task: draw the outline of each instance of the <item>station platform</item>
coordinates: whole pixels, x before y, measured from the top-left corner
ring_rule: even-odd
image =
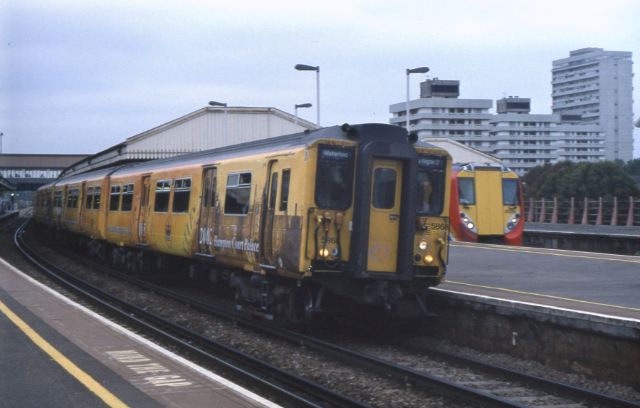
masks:
[[[438,286],[437,289],[542,306],[632,321],[640,323],[640,256],[632,256],[538,248],[455,242],[451,242],[446,282]]]
[[[162,348],[74,302],[32,279],[0,258],[0,396],[0,407],[38,407],[49,406],[72,407],[161,407],[277,407],[277,405],[237,385]]]

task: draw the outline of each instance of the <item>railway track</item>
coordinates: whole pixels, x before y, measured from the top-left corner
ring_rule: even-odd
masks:
[[[411,347],[403,345],[402,364],[393,363],[383,357],[384,353],[373,350],[367,354],[313,337],[263,324],[241,317],[225,308],[194,300],[192,296],[181,294],[161,286],[123,274],[117,273],[119,278],[198,310],[235,322],[243,326],[297,346],[302,346],[345,363],[396,381],[399,387],[412,392],[417,390],[429,394],[438,394],[464,405],[512,407],[590,407],[594,406],[635,407],[640,405],[587,390],[471,360],[414,347],[411,352],[405,351]],[[197,344],[204,344],[207,350],[214,350],[226,356],[230,353],[228,346],[207,344],[208,340],[190,331],[175,327],[167,322],[158,320],[158,316],[149,316],[138,310],[133,314],[161,327],[173,337],[179,336],[188,339],[187,350]],[[328,403],[332,406],[358,406],[359,402],[342,396],[335,397]],[[249,366],[259,366],[262,370],[283,371],[278,368],[253,362]],[[318,396],[327,389],[319,384],[319,391],[311,393],[316,400],[325,398]],[[119,309],[127,308],[132,313],[122,301],[113,299]],[[19,242],[21,235],[16,234],[16,242],[25,248],[25,243]],[[290,379],[281,381],[290,384]],[[393,357],[399,359],[397,352]]]
[[[14,242],[21,253],[56,282],[93,302],[119,318],[161,340],[193,355],[215,367],[222,368],[247,382],[252,384],[277,401],[286,405],[313,407],[335,406],[342,407],[363,407],[367,406],[323,386],[282,370],[226,345],[211,340],[166,320],[161,317],[115,297],[92,285],[62,270],[39,256],[22,238],[24,224],[16,231]]]

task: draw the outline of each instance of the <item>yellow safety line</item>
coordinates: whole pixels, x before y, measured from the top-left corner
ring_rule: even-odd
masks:
[[[562,297],[537,293],[497,287],[479,285],[447,280],[446,283],[458,284],[459,285],[489,289],[497,290],[514,293],[521,294],[530,295],[547,298],[558,300],[568,301],[593,305],[603,306],[627,310],[636,311],[640,312],[640,309],[631,307],[620,306],[582,300]]]
[[[601,254],[605,256],[587,255],[580,255],[566,251],[568,253],[558,253],[552,251],[563,251],[561,250],[537,250],[523,249],[526,247],[517,247],[513,248],[509,247],[493,246],[485,245],[452,243],[451,246],[467,247],[479,249],[493,249],[510,252],[525,253],[529,253],[543,255],[547,255],[560,256],[574,258],[581,258],[608,261],[612,261],[632,263],[636,263],[640,264],[640,259],[634,259],[610,257],[612,254]],[[621,257],[626,255],[616,255]]]
[[[96,381],[88,374],[78,367],[55,348],[43,338],[13,312],[0,300],[0,310],[39,347],[88,389],[95,394],[110,407],[129,407]]]

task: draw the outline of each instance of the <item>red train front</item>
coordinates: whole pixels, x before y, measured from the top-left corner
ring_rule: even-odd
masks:
[[[523,189],[519,178],[516,173],[503,165],[484,163],[470,163],[468,164],[455,164],[452,170],[450,206],[451,230],[453,237],[459,241],[502,243],[509,245],[522,245],[524,226],[524,210]]]

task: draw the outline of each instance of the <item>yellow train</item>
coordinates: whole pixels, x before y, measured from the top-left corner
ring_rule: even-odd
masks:
[[[470,242],[490,242],[503,243],[509,245],[522,245],[524,226],[524,214],[523,191],[520,179],[516,173],[503,165],[484,163],[468,163],[464,164],[455,164],[452,169],[450,211],[452,215],[451,226],[452,235],[458,240]]]
[[[448,256],[450,156],[442,149],[414,141],[401,127],[380,124],[342,125],[176,157],[104,169],[62,178],[37,190],[35,220],[75,238],[81,237],[91,256],[111,261],[133,273],[165,272],[230,284],[235,290],[237,303],[272,316],[281,316],[292,321],[304,320],[322,307],[323,296],[332,295],[365,304],[380,304],[390,307],[408,299],[421,301],[427,287],[438,284],[443,277]]]

